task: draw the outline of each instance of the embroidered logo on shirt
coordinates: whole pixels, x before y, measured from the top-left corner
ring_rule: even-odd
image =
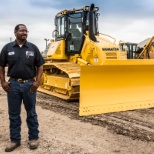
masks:
[[[32,51],[26,51],[26,56],[34,56],[34,52]]]
[[[33,57],[34,56],[34,52],[32,51],[26,51],[26,58]]]
[[[8,51],[8,55],[14,55],[16,53],[14,51],[10,51],[9,53]]]

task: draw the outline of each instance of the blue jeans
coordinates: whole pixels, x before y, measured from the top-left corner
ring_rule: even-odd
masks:
[[[21,134],[20,136],[21,128],[21,119],[20,115],[21,109],[22,100],[27,114],[27,118],[26,120],[29,131],[28,130],[29,137],[28,135],[29,140],[36,139],[38,139],[39,130],[38,129],[39,124],[38,123],[36,109],[35,110],[36,102],[36,92],[32,93],[30,92],[30,88],[33,82],[34,81],[25,82],[27,83],[21,83],[13,80],[9,80],[10,84],[11,91],[7,93],[8,103],[8,109],[10,124],[10,137],[11,141],[18,142],[21,140]]]

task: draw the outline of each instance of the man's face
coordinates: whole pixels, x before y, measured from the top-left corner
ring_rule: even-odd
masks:
[[[19,28],[15,33],[16,38],[21,41],[25,41],[27,39],[28,31],[26,27],[24,26],[19,26]]]

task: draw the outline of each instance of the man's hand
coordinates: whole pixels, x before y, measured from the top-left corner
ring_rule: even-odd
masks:
[[[30,93],[31,91],[32,93],[36,91],[40,84],[40,82],[38,81],[34,81],[30,89]]]
[[[2,83],[1,81],[2,88],[5,90],[3,91],[10,92],[11,90],[11,89],[9,85],[9,82],[3,81]]]

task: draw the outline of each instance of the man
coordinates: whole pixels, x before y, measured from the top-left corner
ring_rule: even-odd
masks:
[[[4,151],[8,152],[12,151],[20,145],[21,135],[20,136],[21,126],[21,119],[20,115],[22,100],[27,114],[27,118],[26,120],[28,128],[29,140],[29,145],[30,149],[36,149],[39,144],[39,135],[37,114],[35,109],[36,101],[36,91],[39,86],[40,81],[43,70],[43,65],[44,61],[37,47],[33,44],[27,41],[28,32],[27,28],[24,24],[20,24],[15,27],[14,31],[15,37],[16,35],[16,40],[5,45],[2,50],[0,54],[0,76],[2,88],[7,92],[8,106],[8,111],[10,123],[10,142]],[[8,67],[8,73],[9,79],[10,80],[6,81],[5,76],[5,68],[6,64]]]

